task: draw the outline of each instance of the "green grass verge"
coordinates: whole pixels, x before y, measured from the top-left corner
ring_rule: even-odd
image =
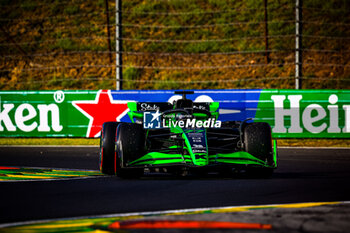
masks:
[[[99,139],[95,139],[75,138],[24,138],[0,138],[0,145],[84,145],[82,146],[90,145],[94,145],[98,146],[99,144]]]
[[[348,139],[280,139],[282,140],[277,140],[277,145],[280,146],[299,147],[350,147],[350,140]]]
[[[99,139],[72,138],[0,138],[0,145],[80,145],[84,146],[88,145],[99,146]],[[281,139],[277,141],[278,146],[305,147],[350,147],[350,139]]]

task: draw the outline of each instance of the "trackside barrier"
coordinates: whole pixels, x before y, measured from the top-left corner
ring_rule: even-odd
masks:
[[[78,91],[0,91],[0,137],[99,137],[102,123],[108,121],[118,121],[131,122],[127,114],[128,110],[127,105],[128,101],[157,102],[172,101],[179,97],[172,91],[157,90],[149,91],[129,91],[99,90],[93,91],[82,90]],[[350,90],[269,90],[194,90],[196,94],[187,97],[197,102],[220,101],[219,120],[243,120],[247,118],[252,118],[256,121],[264,121],[270,124],[275,138],[350,138]]]

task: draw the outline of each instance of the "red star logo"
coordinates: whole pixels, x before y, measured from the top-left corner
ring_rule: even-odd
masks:
[[[113,100],[112,96],[110,91],[104,90],[100,90],[97,94],[95,100],[87,101],[73,101],[73,105],[83,114],[90,119],[86,137],[97,137],[100,135],[102,124],[109,121],[119,121],[129,110],[127,106],[127,101],[117,101]]]

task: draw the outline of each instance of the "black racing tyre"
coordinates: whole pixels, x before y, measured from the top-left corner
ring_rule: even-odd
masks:
[[[115,147],[116,133],[117,127],[120,122],[107,122],[103,124],[100,139],[100,154],[99,158],[100,162],[100,171],[105,174],[112,175],[116,174],[115,173]]]
[[[137,178],[143,175],[143,168],[126,168],[127,163],[135,160],[139,158],[145,154],[145,134],[142,125],[138,124],[128,123],[121,123],[117,129],[117,134],[116,149],[117,153],[116,168],[116,175],[122,178]]]
[[[271,133],[271,128],[269,124],[264,122],[255,122],[253,123],[249,123],[244,127],[243,132],[244,150],[257,158],[267,162],[271,166],[273,163],[272,138]],[[246,170],[251,174],[264,178],[268,177],[272,175],[273,169],[271,168],[251,168]]]
[[[267,160],[269,163],[272,162],[272,145],[271,128],[268,123],[262,122],[256,122],[254,123],[250,123],[245,126],[243,134],[244,146],[245,151],[260,159],[264,161]]]

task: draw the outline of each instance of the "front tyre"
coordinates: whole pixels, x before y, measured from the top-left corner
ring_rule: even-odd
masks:
[[[116,163],[116,176],[123,178],[137,178],[143,175],[143,168],[127,168],[128,163],[133,161],[139,158],[144,155],[145,139],[145,134],[142,125],[130,123],[123,123],[118,126],[117,131],[116,152],[117,150]]]
[[[253,122],[255,123],[250,123],[245,126],[243,130],[244,150],[255,157],[261,160],[266,162],[267,165],[272,166],[274,162],[273,162],[272,139],[271,128],[269,124],[264,122]],[[247,171],[249,174],[255,177],[266,178],[271,176],[273,172],[273,168],[265,167],[260,168],[249,168]]]
[[[115,173],[115,144],[117,125],[118,127],[119,122],[107,122],[103,124],[100,139],[100,154],[99,158],[100,162],[100,171],[104,174],[110,175],[114,175]]]

